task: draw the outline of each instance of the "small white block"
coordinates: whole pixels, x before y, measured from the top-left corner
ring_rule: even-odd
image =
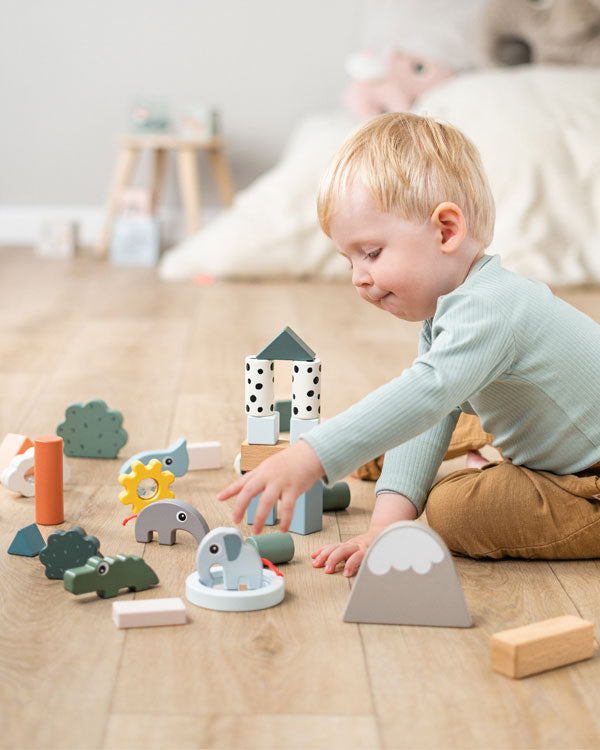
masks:
[[[186,624],[186,610],[182,599],[178,597],[169,598],[136,600],[113,602],[112,608],[113,620],[118,628],[146,627],[182,624]]]
[[[290,444],[293,444],[297,443],[301,435],[316,427],[319,423],[319,418],[305,419],[292,416],[290,420]]]
[[[188,471],[219,468],[222,466],[222,447],[220,442],[216,441],[198,443],[188,443],[187,446],[189,461]]]
[[[280,416],[279,411],[275,411],[273,414],[261,417],[247,415],[247,440],[249,444],[270,445],[276,445],[279,439],[280,425]]]

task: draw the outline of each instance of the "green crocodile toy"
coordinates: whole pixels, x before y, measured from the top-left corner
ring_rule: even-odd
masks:
[[[139,591],[144,590],[159,582],[158,578],[153,570],[139,556],[118,554],[113,557],[107,557],[91,556],[83,566],[66,570],[64,574],[64,586],[66,590],[77,595],[94,591],[102,598],[108,598],[116,596],[122,588],[127,588],[131,591]]]

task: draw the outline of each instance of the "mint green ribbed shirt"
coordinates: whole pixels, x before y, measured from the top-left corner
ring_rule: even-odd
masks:
[[[422,323],[418,357],[410,368],[345,411],[301,436],[315,449],[331,484],[361,465],[386,451],[383,471],[374,491],[395,492],[408,496],[421,514],[461,411],[479,416],[484,430],[496,436],[494,443],[512,463],[562,475],[578,472],[600,460],[600,325],[556,296],[543,283],[527,280],[501,267],[499,256],[485,255],[479,259],[464,282],[451,293],[439,297],[435,315]]]

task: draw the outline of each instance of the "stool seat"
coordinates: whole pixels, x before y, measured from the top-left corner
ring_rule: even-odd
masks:
[[[96,249],[96,255],[100,258],[106,258],[112,223],[115,215],[119,209],[122,195],[133,175],[141,150],[146,149],[153,151],[154,165],[151,189],[151,203],[152,213],[156,212],[166,172],[166,162],[168,153],[172,151],[175,157],[181,197],[185,212],[187,233],[192,235],[201,228],[201,192],[198,165],[198,152],[205,152],[212,170],[221,200],[228,207],[233,201],[235,191],[228,163],[224,155],[225,140],[219,136],[208,139],[202,139],[167,133],[131,133],[118,136],[119,152],[107,202],[104,222]]]

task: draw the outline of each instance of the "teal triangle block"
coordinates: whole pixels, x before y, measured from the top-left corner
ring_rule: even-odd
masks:
[[[290,327],[286,326],[265,348],[256,355],[256,359],[285,360],[310,361],[315,358],[315,353]]]
[[[13,540],[8,550],[8,553],[18,555],[33,557],[39,554],[46,544],[36,524],[34,523],[19,530]]]

